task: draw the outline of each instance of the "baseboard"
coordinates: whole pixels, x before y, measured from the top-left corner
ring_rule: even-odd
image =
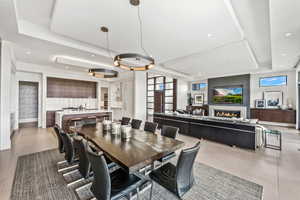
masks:
[[[259,121],[258,124],[265,125],[280,126],[285,127],[289,127],[296,128],[296,124],[284,123],[271,122],[265,121]]]

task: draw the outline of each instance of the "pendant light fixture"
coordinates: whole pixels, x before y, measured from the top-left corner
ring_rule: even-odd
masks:
[[[90,68],[88,74],[97,78],[114,78],[118,77],[118,72],[114,70],[107,69],[101,68]],[[107,27],[103,26],[100,30],[106,34],[106,39],[107,45],[106,49],[108,53],[109,57],[111,57],[112,59],[111,53],[109,47],[109,42],[108,33],[109,29]]]
[[[97,78],[116,78],[118,76],[118,72],[113,70],[111,70],[100,68],[93,68],[89,69],[89,74]]]
[[[114,58],[114,64],[115,66],[126,70],[137,71],[143,71],[148,70],[154,67],[155,65],[155,60],[148,54],[143,45],[142,23],[140,12],[140,0],[130,0],[130,4],[137,7],[138,15],[139,26],[140,38],[140,42],[141,48],[145,54],[146,55],[142,55],[137,53],[127,53],[116,55]]]

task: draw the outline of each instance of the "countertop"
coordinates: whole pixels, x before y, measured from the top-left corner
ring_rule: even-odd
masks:
[[[58,113],[64,115],[82,114],[96,113],[111,112],[113,111],[108,110],[92,109],[75,110],[69,110],[69,109],[67,110],[58,111],[55,113]]]
[[[70,115],[74,115],[87,114],[104,113],[108,113],[108,112],[112,113],[112,111],[110,110],[91,109],[76,110],[72,110],[68,109],[67,110],[63,110],[57,111],[55,113],[55,123],[61,127],[62,127],[62,120],[63,116]]]

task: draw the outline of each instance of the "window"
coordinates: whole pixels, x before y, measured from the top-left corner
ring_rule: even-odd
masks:
[[[192,85],[192,90],[194,91],[202,89],[207,87],[207,83],[195,83],[193,84]]]
[[[159,75],[152,76],[147,73],[147,86],[148,84],[147,91],[147,119],[150,119],[148,118],[152,116],[155,111],[154,100],[155,92],[163,92],[162,109],[163,112],[168,113],[173,112],[176,108],[176,99],[177,89],[176,85],[177,83],[176,79],[170,78],[172,77],[167,77]]]
[[[287,76],[275,76],[273,77],[268,77],[260,78],[260,82],[259,80],[260,87],[278,86],[288,85],[287,84]]]

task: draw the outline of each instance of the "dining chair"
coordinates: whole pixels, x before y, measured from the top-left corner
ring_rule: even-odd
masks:
[[[131,119],[127,117],[122,117],[121,124],[122,125],[128,125]]]
[[[57,137],[58,144],[58,148],[60,153],[64,153],[64,150],[62,138],[60,134],[60,132],[61,132],[59,127],[57,126],[59,125],[55,125],[53,128]]]
[[[151,184],[150,200],[152,196],[152,181],[140,175],[138,176],[134,174],[130,174],[126,172],[120,168],[110,173],[105,159],[103,153],[97,154],[89,149],[88,150],[88,157],[91,163],[92,168],[94,173],[94,177],[92,185],[91,190],[97,200],[116,200],[125,197],[131,196],[132,192],[137,191],[137,197],[139,200],[139,187],[149,183]]]
[[[64,149],[65,155],[65,159],[68,164],[68,166],[64,168],[60,169],[58,169],[58,172],[63,172],[63,171],[78,167],[79,166],[76,162],[77,160],[75,158],[75,150],[73,142],[73,138],[68,134],[63,131],[61,131],[60,134],[62,138]]]
[[[131,127],[134,129],[140,129],[140,128],[142,121],[143,120],[133,119],[132,118]]]
[[[149,131],[147,132],[155,133],[158,126],[158,123],[149,122],[145,122],[144,131]]]
[[[164,125],[161,130],[161,135],[169,138],[175,139],[179,131],[179,128],[175,127],[169,126]],[[176,153],[174,152],[172,152],[168,154],[157,160],[163,163],[167,161],[176,156]]]
[[[167,137],[174,139],[175,139],[179,131],[179,128],[171,126],[163,125],[161,131],[161,135]]]
[[[168,163],[158,169],[153,171],[150,173],[150,177],[156,182],[167,189],[168,190],[176,195],[180,198],[187,192],[191,189],[194,183],[193,168],[194,162],[200,147],[200,142],[198,142],[194,147],[183,150],[182,150],[178,160],[176,166],[170,163]]]
[[[89,177],[91,171],[90,170],[90,164],[86,156],[85,154],[84,156],[84,147],[82,144],[85,139],[81,136],[76,136],[70,137],[68,134],[69,138],[69,139],[72,144],[72,154],[74,155],[74,159],[76,154],[78,157],[78,168],[63,174],[63,176],[64,178],[72,174],[78,173],[81,175],[80,177],[75,179],[75,180],[68,181],[67,185],[68,187],[76,183],[80,182]]]
[[[78,141],[77,147],[78,145],[79,162],[79,171],[82,177],[86,179],[87,177],[88,179],[91,173],[91,165],[88,159],[87,152],[87,148],[86,150],[88,143],[87,145],[87,141],[83,138],[80,140],[74,140],[74,143],[77,143]]]

